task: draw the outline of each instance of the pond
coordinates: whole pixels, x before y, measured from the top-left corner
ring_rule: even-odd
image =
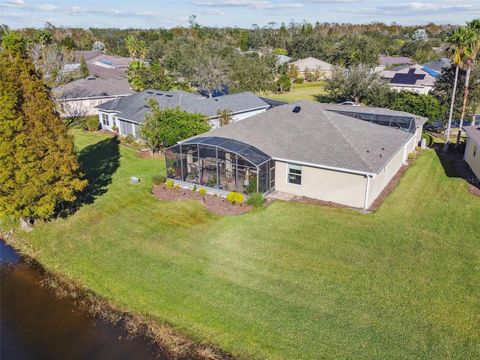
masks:
[[[52,289],[40,286],[41,276],[38,270],[24,264],[13,249],[0,240],[0,358],[5,360],[10,359],[20,360],[25,359],[168,359],[158,349],[155,345],[151,344],[144,338],[129,339],[125,331],[92,316],[80,308],[69,298],[58,298]]]

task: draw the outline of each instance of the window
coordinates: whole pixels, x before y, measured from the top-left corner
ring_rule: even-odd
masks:
[[[474,145],[473,153],[473,157],[476,157],[477,151],[477,147],[478,146]]]
[[[293,184],[301,185],[302,172],[302,168],[301,166],[293,165],[288,165],[287,182]]]
[[[110,125],[109,121],[109,117],[108,114],[103,114],[102,112],[102,124],[108,126]]]

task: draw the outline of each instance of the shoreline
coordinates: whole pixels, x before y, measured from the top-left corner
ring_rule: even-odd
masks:
[[[56,295],[61,298],[69,297],[83,310],[109,324],[119,327],[125,331],[131,339],[138,337],[143,337],[155,347],[157,356],[175,360],[235,360],[233,356],[209,344],[195,341],[180,333],[167,323],[161,323],[153,319],[132,312],[127,309],[123,309],[87,288],[79,284],[60,273],[55,273],[45,268],[35,257],[16,246],[20,240],[14,236],[12,232],[4,233],[0,230],[0,241],[4,241],[8,246],[12,247],[21,259],[21,263],[39,272],[42,279],[40,285],[52,288]]]

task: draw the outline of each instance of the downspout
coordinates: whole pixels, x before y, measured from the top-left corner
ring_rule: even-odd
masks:
[[[371,177],[368,175],[365,177],[367,178],[366,185],[365,195],[364,204],[364,209],[367,210],[368,208],[368,203],[370,188],[370,181]]]

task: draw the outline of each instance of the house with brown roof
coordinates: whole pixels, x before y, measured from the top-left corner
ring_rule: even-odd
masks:
[[[306,58],[297,60],[291,63],[291,65],[295,66],[298,70],[300,77],[305,78],[307,72],[319,72],[319,79],[326,79],[331,77],[333,69],[332,65],[324,61],[311,57]]]

